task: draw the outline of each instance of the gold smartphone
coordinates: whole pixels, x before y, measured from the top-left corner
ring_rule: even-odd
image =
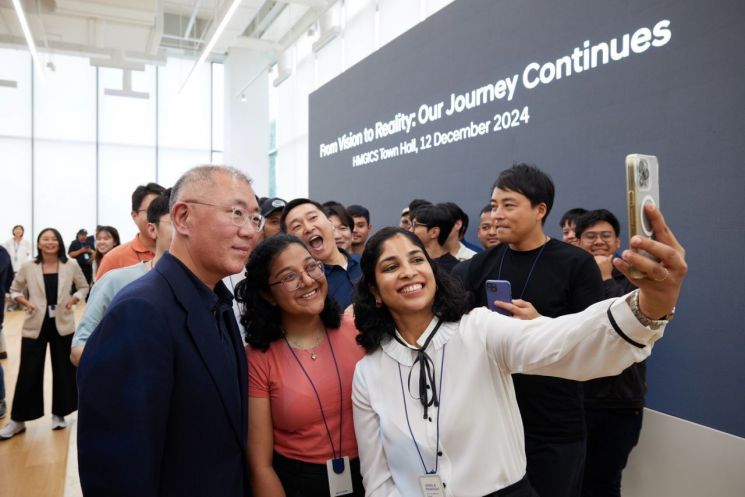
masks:
[[[660,207],[659,198],[659,167],[657,157],[651,155],[631,154],[626,156],[626,177],[629,233],[629,240],[634,236],[640,236],[653,239],[654,235],[652,227],[644,212],[644,206],[650,203],[658,208]],[[645,274],[632,267],[630,272],[634,278],[643,278]],[[657,262],[657,258],[645,251],[631,249]]]

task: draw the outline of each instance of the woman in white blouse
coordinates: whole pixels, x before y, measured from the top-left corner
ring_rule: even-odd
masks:
[[[525,476],[526,465],[522,425],[511,378],[512,373],[544,374],[579,380],[617,374],[632,363],[646,359],[654,342],[661,337],[665,319],[670,319],[687,269],[682,249],[656,210],[647,212],[659,241],[635,239],[631,244],[661,258],[659,263],[627,250],[613,264],[627,275],[630,263],[645,273],[648,278],[637,280],[639,291],[624,298],[599,302],[581,313],[558,318],[514,319],[480,308],[468,313],[462,288],[433,265],[417,236],[398,228],[384,228],[369,240],[361,260],[363,274],[355,304],[356,325],[361,334],[358,340],[369,353],[357,366],[353,384],[354,418],[364,484],[368,496],[430,497],[536,496]]]

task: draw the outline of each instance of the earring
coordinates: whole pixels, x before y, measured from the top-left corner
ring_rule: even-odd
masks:
[[[375,306],[379,308],[382,306],[382,301],[377,299],[375,301]]]

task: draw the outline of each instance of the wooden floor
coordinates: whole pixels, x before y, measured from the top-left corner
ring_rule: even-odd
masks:
[[[26,432],[6,441],[0,441],[0,497],[64,497],[66,477],[68,469],[68,453],[71,431],[75,429],[75,415],[67,417],[68,429],[51,431],[51,365],[48,355],[45,370],[45,414],[43,418],[26,423]],[[6,312],[3,330],[7,342],[8,358],[0,361],[4,370],[8,415],[0,421],[0,427],[9,421],[20,356],[21,330],[24,314],[23,310]],[[76,307],[76,323],[84,308],[82,304]]]

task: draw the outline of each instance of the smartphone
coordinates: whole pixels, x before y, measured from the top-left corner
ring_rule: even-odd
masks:
[[[503,280],[487,280],[485,283],[487,302],[487,307],[491,310],[507,316],[512,316],[512,313],[494,305],[494,301],[499,301],[511,303],[512,302],[511,291],[511,285],[509,281]]]
[[[660,208],[659,191],[659,167],[657,157],[651,155],[631,154],[626,156],[626,177],[629,233],[629,241],[634,235],[653,239],[654,233],[652,227],[644,212],[644,208],[648,203]],[[632,267],[631,274],[634,278],[644,278],[644,274]],[[631,249],[657,262],[657,258],[645,251]]]

